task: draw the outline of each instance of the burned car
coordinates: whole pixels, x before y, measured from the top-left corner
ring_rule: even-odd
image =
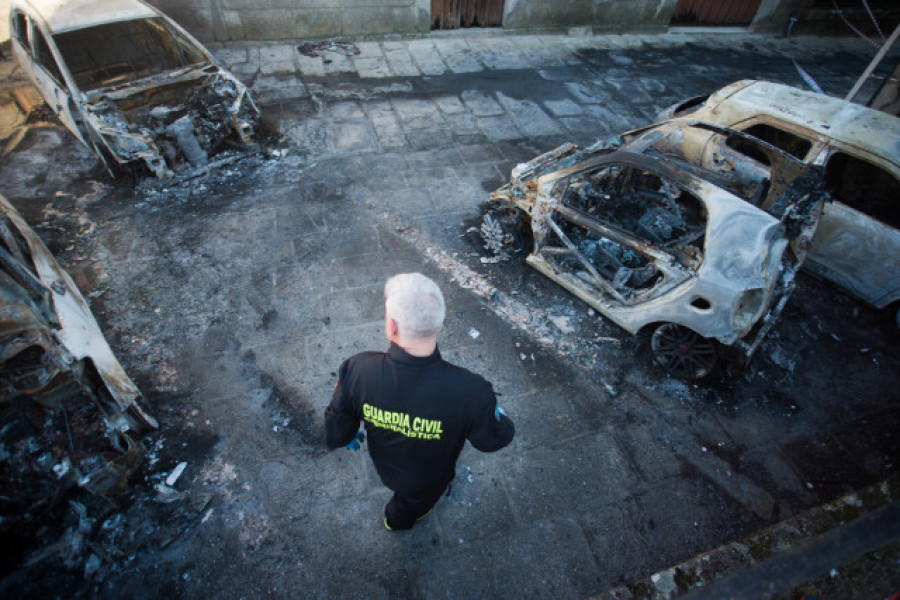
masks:
[[[722,352],[732,365],[746,362],[776,320],[789,295],[826,196],[820,174],[775,147],[738,132],[699,122],[653,126],[583,149],[569,143],[513,169],[510,182],[492,196],[503,207],[512,207],[529,224],[534,243],[526,262],[633,335],[648,333],[653,358],[673,375],[690,380],[710,374]],[[772,170],[715,171],[694,166],[684,154],[693,138],[712,134],[723,148],[729,143],[750,148],[774,166]]]
[[[89,308],[70,276],[61,268],[39,238],[7,200],[0,195],[0,412],[0,526],[5,528],[76,487],[105,497],[119,490],[129,475],[139,467],[144,452],[137,434],[159,426],[146,407],[142,395],[113,354]]]
[[[806,267],[856,297],[881,310],[900,302],[900,263],[896,258],[900,252],[900,121],[897,117],[837,98],[766,81],[742,80],[711,94],[683,101],[667,109],[657,117],[658,121],[682,117],[698,119],[739,130],[779,147],[807,164],[822,166],[834,202],[825,208],[810,249]],[[711,140],[700,137],[691,154],[697,164],[707,166],[721,158],[703,148]],[[746,153],[740,160],[744,162],[759,161]],[[894,316],[900,328],[899,309]]]
[[[12,0],[10,18],[12,52],[47,104],[74,135],[91,148],[113,175],[134,168],[165,178],[184,165],[202,166],[227,143],[250,144],[257,130],[259,112],[245,85],[227,70],[185,30],[150,5],[137,0]]]

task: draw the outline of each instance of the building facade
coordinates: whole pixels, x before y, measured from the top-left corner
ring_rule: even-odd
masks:
[[[204,42],[266,41],[392,35],[427,34],[433,30],[472,27],[491,27],[512,31],[558,31],[576,28],[585,33],[603,33],[666,32],[669,27],[681,25],[747,27],[751,32],[784,33],[793,17],[794,32],[817,33],[832,27],[832,33],[849,33],[849,28],[841,21],[848,16],[865,29],[868,16],[859,0],[842,0],[844,15],[838,14],[830,0],[148,0],[174,18]],[[896,0],[868,0],[869,7],[883,20],[881,27],[893,27],[900,12]]]

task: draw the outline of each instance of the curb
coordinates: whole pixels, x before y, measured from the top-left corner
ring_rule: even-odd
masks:
[[[595,600],[649,600],[769,597],[774,594],[789,592],[797,586],[840,565],[846,564],[868,552],[900,539],[900,475],[895,475],[880,483],[843,497],[776,524],[752,536],[720,547],[628,585],[615,587],[597,596]]]

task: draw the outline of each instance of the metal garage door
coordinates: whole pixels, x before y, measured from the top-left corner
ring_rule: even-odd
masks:
[[[761,0],[678,0],[672,19],[672,25],[731,25],[742,26],[749,25],[757,13]]]
[[[431,21],[431,29],[456,29],[462,27],[486,27],[501,26],[502,20],[504,0],[432,0]]]

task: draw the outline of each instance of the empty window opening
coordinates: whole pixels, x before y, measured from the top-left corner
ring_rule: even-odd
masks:
[[[686,101],[676,107],[673,112],[673,117],[680,117],[689,114],[702,105],[708,100],[710,95],[705,95],[693,98]]]
[[[826,166],[826,182],[835,200],[866,214],[896,229],[900,229],[900,181],[885,170],[866,161],[838,151],[830,157]]]
[[[767,167],[771,166],[769,158],[760,148],[758,144],[755,144],[748,140],[739,136],[733,135],[729,135],[726,140],[726,145],[741,154]]]
[[[28,18],[22,13],[17,12],[14,14],[13,21],[14,33],[17,38],[22,44],[22,45],[27,47],[28,43]]]
[[[743,131],[744,132],[768,143],[801,160],[805,158],[811,147],[811,143],[809,140],[778,128],[762,123],[751,126]]]
[[[83,90],[90,90],[113,83],[122,83],[204,62],[206,57],[161,18],[153,18],[106,24],[56,35],[54,39],[78,86]]]
[[[60,70],[46,40],[42,32],[35,32],[35,55],[38,63],[47,70],[48,73],[55,79],[58,84],[62,85],[63,78]]]

